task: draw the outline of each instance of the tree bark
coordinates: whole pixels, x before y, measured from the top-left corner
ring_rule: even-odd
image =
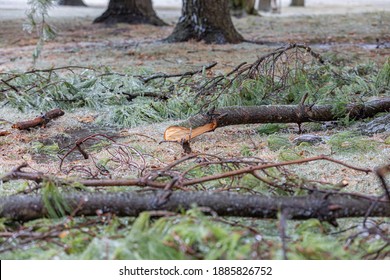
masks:
[[[150,24],[158,26],[166,25],[156,14],[153,8],[151,0],[110,0],[107,10],[100,16],[94,20],[94,23],[116,24],[117,23],[142,24]]]
[[[20,122],[18,122],[12,125],[12,128],[23,130],[29,129],[37,126],[41,126],[43,127],[53,119],[55,119],[65,114],[62,110],[57,108],[47,112],[44,114],[31,120],[24,121]]]
[[[160,191],[151,193],[144,193],[130,192],[122,193],[66,194],[63,198],[70,208],[68,213],[77,216],[94,216],[98,213],[110,213],[120,216],[136,216],[144,211],[162,210],[176,212],[190,209],[195,205],[205,208],[221,216],[233,216],[276,219],[282,210],[288,219],[301,220],[315,218],[325,221],[334,221],[338,218],[371,216],[369,217],[390,217],[390,202],[371,197],[367,197],[338,194],[318,194],[309,196],[287,197],[268,197],[253,195],[243,195],[231,193],[185,192],[177,192],[169,193]],[[48,213],[41,196],[33,195],[14,195],[16,196],[0,197],[0,217],[23,222],[40,218],[47,217]]]
[[[305,0],[292,0],[290,7],[291,6],[299,6],[303,7],[305,3]]]
[[[234,27],[230,16],[228,0],[216,0],[212,1],[208,0],[183,0],[182,14],[173,32],[166,40],[168,42],[179,42],[188,41],[193,39],[199,41],[203,40],[207,43],[215,43],[219,44],[232,43],[238,43],[243,41],[243,37],[238,33]]]
[[[217,127],[221,127],[231,125],[261,123],[298,123],[318,121],[330,121],[339,119],[348,115],[350,119],[361,119],[371,117],[381,112],[390,112],[390,98],[384,98],[372,101],[362,104],[348,104],[343,113],[335,112],[332,105],[273,105],[233,107],[227,107],[216,109],[210,112],[193,116],[177,125],[179,127],[194,128],[203,126],[213,121],[217,123]]]
[[[88,6],[81,0],[62,0],[58,1],[59,6],[60,5],[75,6]]]
[[[272,8],[271,5],[271,0],[260,0],[258,4],[258,10],[266,12],[270,12]]]
[[[247,15],[258,15],[258,13],[255,8],[255,0],[229,0],[230,8],[230,10],[233,16],[240,17]]]

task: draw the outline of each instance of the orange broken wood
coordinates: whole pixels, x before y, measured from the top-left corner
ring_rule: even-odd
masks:
[[[171,126],[166,129],[164,133],[164,140],[168,141],[183,142],[188,142],[189,140],[194,138],[204,133],[209,132],[215,130],[217,126],[217,122],[214,120],[210,123],[208,123],[202,126],[197,127],[193,129],[180,126]]]
[[[54,109],[50,111],[49,111],[45,114],[30,120],[19,122],[12,125],[12,128],[22,130],[28,129],[36,126],[40,126],[44,127],[50,120],[57,118],[65,114],[64,113],[61,109]]]
[[[5,136],[10,134],[12,133],[6,130],[0,130],[0,136]]]

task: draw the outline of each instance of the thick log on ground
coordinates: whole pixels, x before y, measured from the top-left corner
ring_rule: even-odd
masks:
[[[371,101],[364,104],[351,104],[347,105],[343,113],[338,112],[334,112],[332,105],[273,105],[253,106],[231,107],[226,107],[214,110],[211,114],[203,114],[195,115],[179,125],[180,126],[195,128],[210,123],[210,115],[217,120],[217,126],[220,127],[230,125],[261,123],[300,123],[318,121],[330,121],[339,119],[348,115],[352,119],[359,119],[371,117],[380,112],[390,112],[390,98]]]
[[[390,217],[390,203],[383,200],[379,201],[372,197],[353,196],[338,194],[327,195],[321,194],[297,197],[270,197],[229,193],[189,192],[175,192],[157,191],[149,193],[125,192],[127,193],[64,194],[63,199],[69,207],[68,213],[77,216],[93,216],[99,213],[110,213],[120,216],[135,216],[144,211],[162,210],[175,212],[190,209],[195,205],[205,208],[221,216],[233,216],[276,219],[282,210],[286,218],[299,220],[312,218],[316,218],[326,221],[335,221],[336,218],[373,216]],[[40,218],[47,217],[48,213],[41,196],[35,195],[16,195],[0,198],[0,218],[6,218],[18,221],[27,221]]]
[[[171,139],[167,138],[164,140],[175,141],[180,137],[185,141],[193,137],[189,136],[193,129],[215,122],[216,124],[215,128],[231,125],[262,123],[302,123],[307,122],[330,121],[339,119],[348,115],[350,119],[359,119],[371,117],[381,112],[390,112],[390,98],[384,98],[378,100],[370,101],[363,104],[348,104],[343,112],[335,112],[332,105],[273,105],[251,106],[243,106],[219,108],[207,113],[195,115],[175,126],[167,127],[165,135],[175,134],[176,139]],[[192,129],[187,131],[182,129],[183,133],[175,133],[179,127]]]

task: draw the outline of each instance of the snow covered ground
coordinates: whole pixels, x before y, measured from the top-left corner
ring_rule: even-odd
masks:
[[[292,0],[277,0],[282,2],[282,10],[281,14],[266,14],[272,16],[304,15],[313,14],[334,14],[367,12],[382,11],[390,11],[390,0],[311,0],[306,0],[306,7],[302,8],[296,8],[288,7]],[[89,7],[85,8],[61,7],[56,7],[51,10],[50,16],[61,17],[86,16],[94,17],[100,15],[104,10],[109,0],[83,0]],[[0,20],[4,20],[16,18],[21,18],[25,16],[25,11],[28,7],[27,0],[0,0]],[[170,15],[179,16],[182,0],[153,0],[154,6],[158,13],[169,10]]]

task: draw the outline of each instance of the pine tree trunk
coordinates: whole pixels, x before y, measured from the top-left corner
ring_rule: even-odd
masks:
[[[271,11],[271,0],[260,0],[258,5],[258,9],[261,11],[267,12]]]
[[[99,23],[114,24],[118,23],[141,24],[150,24],[159,26],[166,25],[156,14],[153,8],[151,0],[110,0],[107,10],[100,16],[94,20],[94,23]]]
[[[59,6],[60,5],[73,6],[88,6],[81,0],[62,0],[58,1]]]
[[[215,43],[219,44],[230,43],[238,43],[243,41],[243,37],[235,29],[232,22],[229,11],[229,4],[228,0],[216,0],[212,1],[208,0],[183,0],[182,16],[180,18],[173,32],[166,40],[169,42],[181,42],[193,39],[199,41],[203,40],[207,43]]]
[[[292,6],[299,6],[303,7],[305,2],[305,0],[292,0],[291,5]]]
[[[258,15],[258,13],[256,9],[255,8],[255,0],[229,0],[230,8],[230,10],[233,16],[240,17],[247,15]]]

